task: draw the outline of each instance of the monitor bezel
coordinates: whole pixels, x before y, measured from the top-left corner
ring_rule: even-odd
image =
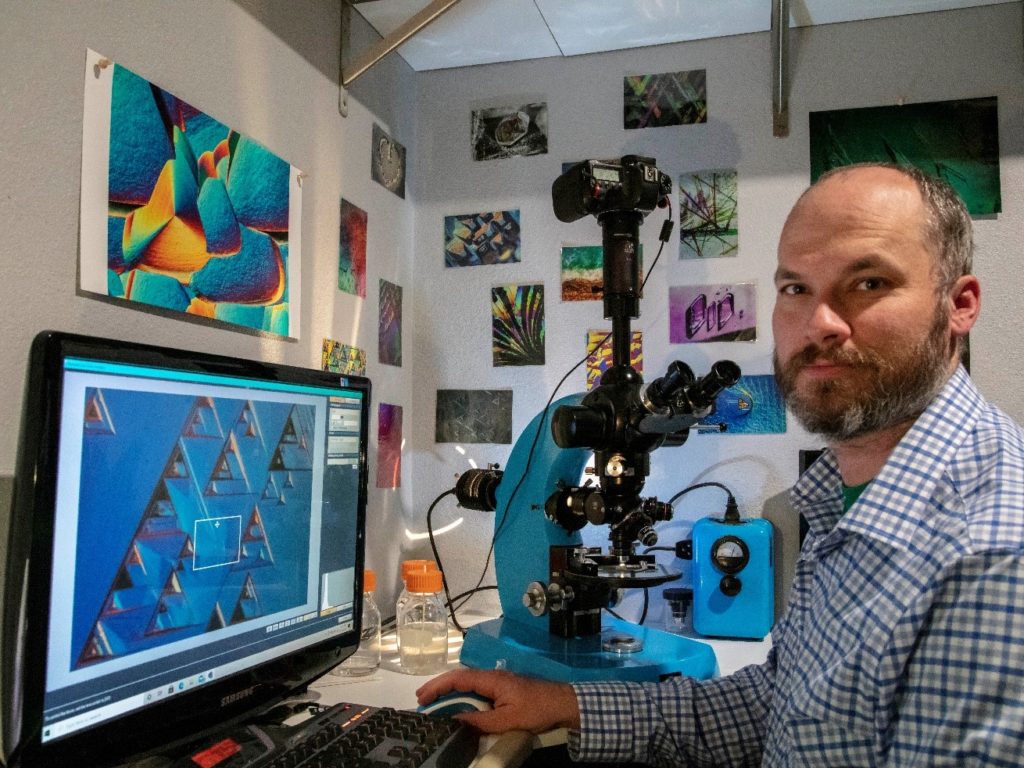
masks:
[[[29,355],[12,500],[5,575],[2,635],[2,694],[0,698],[5,762],[9,766],[113,765],[135,756],[185,743],[213,730],[254,716],[302,690],[353,652],[359,640],[364,560],[371,385],[368,379],[287,365],[46,330],[34,338]],[[48,637],[59,434],[64,361],[67,356],[261,380],[279,381],[363,392],[360,446],[359,504],[357,511],[354,624],[351,631],[88,729],[45,743],[41,741],[46,669],[35,649],[46,647]]]

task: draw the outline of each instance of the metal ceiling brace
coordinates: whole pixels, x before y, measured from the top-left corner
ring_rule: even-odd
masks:
[[[424,8],[353,60],[349,66],[344,65],[345,54],[350,42],[350,19],[352,0],[342,0],[341,6],[342,15],[339,60],[339,111],[343,116],[347,115],[347,97],[344,90],[361,75],[424,28],[436,20],[460,1],[458,0],[432,0]]]
[[[789,32],[789,0],[772,0],[771,50],[772,60],[772,89],[773,137],[785,137],[789,135],[788,95],[789,91],[788,64]]]

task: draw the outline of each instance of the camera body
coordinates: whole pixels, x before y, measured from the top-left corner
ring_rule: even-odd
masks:
[[[628,154],[619,160],[587,160],[573,166],[557,178],[552,186],[553,210],[560,221],[569,223],[588,215],[600,216],[608,211],[632,211],[644,214],[649,213],[671,194],[671,178],[657,168],[654,159]]]

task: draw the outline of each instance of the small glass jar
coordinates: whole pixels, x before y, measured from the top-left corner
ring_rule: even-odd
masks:
[[[363,676],[371,674],[379,668],[381,659],[381,615],[373,595],[376,585],[376,579],[374,570],[366,569],[364,573],[363,596],[359,645],[354,653],[332,670],[333,674],[340,676]]]
[[[394,616],[395,616],[397,626],[397,619],[401,615],[403,607],[409,599],[408,578],[410,573],[434,570],[438,570],[436,564],[433,560],[411,559],[402,562],[401,567],[401,576],[403,587],[396,601]],[[396,641],[399,652],[401,647],[401,640],[400,635],[396,632]]]
[[[432,675],[444,670],[448,660],[448,616],[441,596],[442,584],[442,574],[436,570],[411,572],[408,577],[409,597],[397,618],[400,663],[403,671],[415,675]]]

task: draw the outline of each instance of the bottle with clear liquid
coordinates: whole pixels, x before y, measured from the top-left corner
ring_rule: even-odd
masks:
[[[375,572],[367,568],[364,572],[362,616],[361,630],[358,648],[352,655],[332,670],[332,674],[352,677],[370,675],[379,668],[381,659],[381,615],[373,595],[376,585]]]
[[[448,618],[441,595],[442,577],[438,570],[410,572],[408,579],[409,597],[397,619],[400,661],[403,672],[416,675],[431,675],[445,670],[448,658]]]
[[[396,624],[404,606],[408,601],[410,594],[408,586],[408,582],[409,574],[414,572],[437,571],[437,564],[432,560],[411,559],[403,561],[401,565],[401,576],[403,587],[396,601],[395,612]],[[400,634],[396,633],[396,640],[397,646],[400,652],[401,642]]]

